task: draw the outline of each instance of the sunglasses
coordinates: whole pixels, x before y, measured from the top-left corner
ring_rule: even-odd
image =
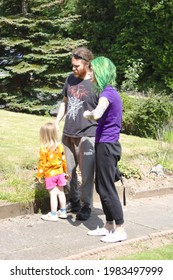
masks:
[[[88,60],[81,56],[77,54],[72,54],[72,56],[76,59],[81,59],[87,62],[88,62]]]

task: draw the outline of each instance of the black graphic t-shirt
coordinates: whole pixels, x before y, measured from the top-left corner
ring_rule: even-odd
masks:
[[[83,115],[84,111],[88,110],[92,111],[96,107],[98,102],[98,98],[96,94],[93,92],[92,85],[90,80],[83,80],[75,77],[73,73],[66,79],[63,90],[63,95],[68,98],[68,103],[65,122],[63,133],[64,135],[72,137],[77,137],[88,136],[90,137],[95,136],[96,129],[97,125],[97,121],[90,121],[84,118]]]

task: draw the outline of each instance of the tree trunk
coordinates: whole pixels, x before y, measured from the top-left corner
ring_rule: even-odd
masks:
[[[22,15],[25,17],[28,13],[28,0],[22,0]]]

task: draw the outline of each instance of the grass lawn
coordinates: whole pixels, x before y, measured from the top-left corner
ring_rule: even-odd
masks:
[[[17,201],[24,202],[32,200],[34,197],[34,191],[30,187],[33,183],[34,174],[35,174],[37,166],[39,147],[39,130],[41,125],[48,121],[54,121],[54,118],[49,117],[35,116],[26,114],[16,113],[0,110],[0,116],[1,120],[0,129],[0,193],[0,199],[4,200],[13,201]]]
[[[163,246],[162,247],[150,250],[145,250],[139,253],[128,255],[118,259],[121,260],[173,260],[173,243],[171,244],[170,244]]]
[[[55,117],[30,115],[28,114],[16,113],[3,110],[0,110],[0,116],[1,120],[0,129],[0,199],[15,202],[24,202],[34,200],[34,191],[31,187],[33,183],[34,175],[37,169],[39,146],[40,148],[39,135],[39,130],[41,125],[48,121],[55,121]],[[139,163],[148,164],[152,166],[160,160],[164,160],[163,164],[173,170],[173,164],[172,160],[173,148],[171,145],[160,143],[157,140],[141,138],[133,136],[121,134],[121,142],[123,149],[122,159],[120,163],[122,168],[128,176],[132,176],[139,175]],[[61,123],[59,139],[61,141],[61,137],[63,122]]]

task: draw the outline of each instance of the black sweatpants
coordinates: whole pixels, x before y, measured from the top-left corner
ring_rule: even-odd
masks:
[[[116,225],[120,225],[124,223],[123,212],[122,207],[115,185],[115,178],[117,162],[121,159],[121,144],[117,141],[113,143],[95,143],[96,169],[96,178],[95,180],[96,190],[100,197],[103,210],[106,217],[106,221],[111,221],[115,220]]]

